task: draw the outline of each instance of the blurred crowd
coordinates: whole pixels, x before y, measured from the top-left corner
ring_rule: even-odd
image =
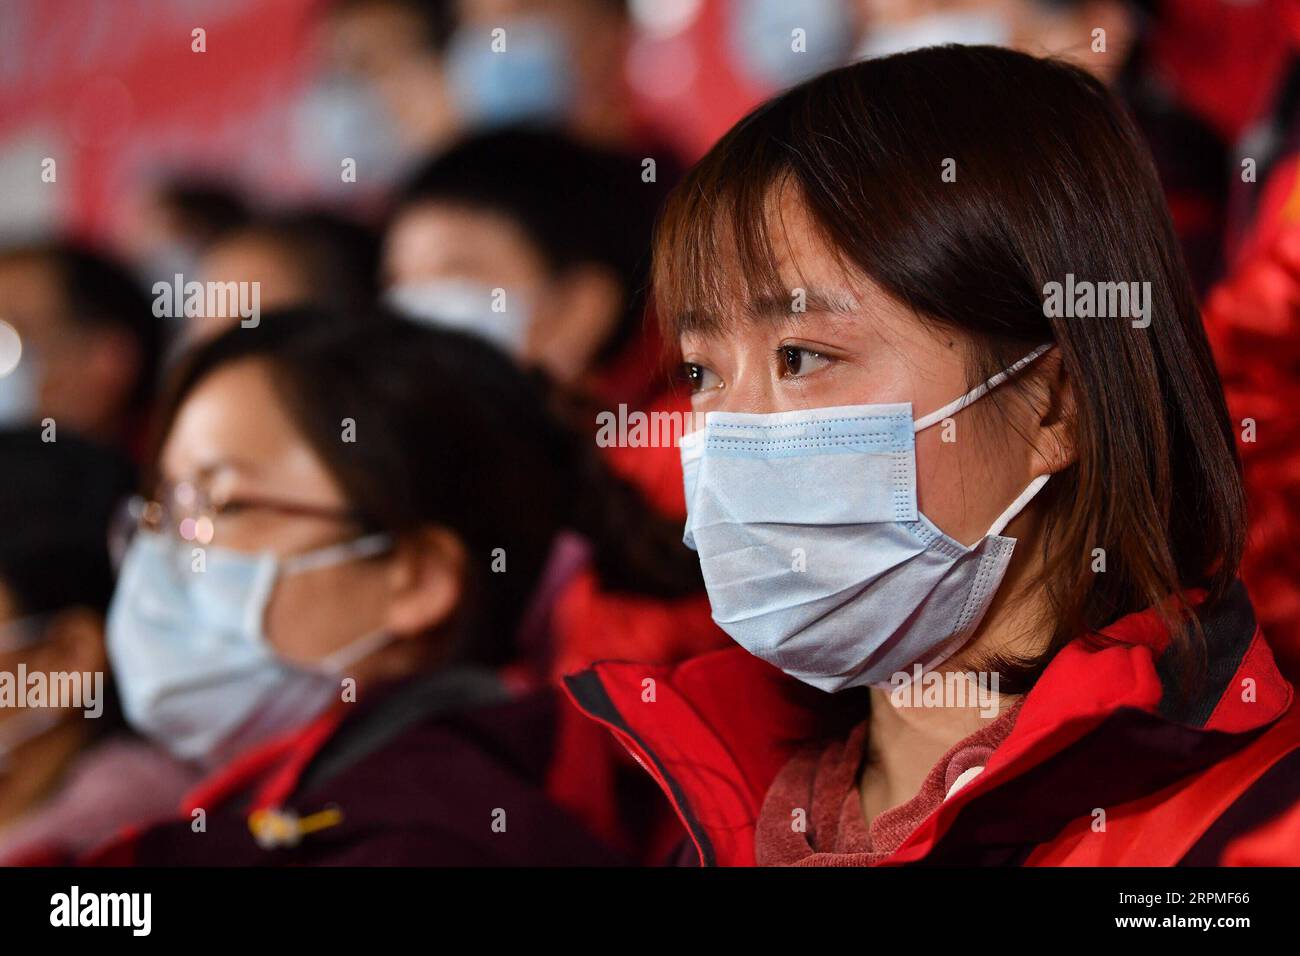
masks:
[[[1291,2],[1071,0],[333,0],[313,19],[314,70],[304,102],[320,167],[342,183],[361,177],[355,201],[279,201],[234,182],[177,168],[141,183],[105,234],[86,237],[55,228],[0,249],[0,670],[110,674],[103,716],[87,721],[76,708],[0,711],[0,863],[123,859],[123,829],[154,824],[129,850],[136,862],[253,862],[237,826],[194,848],[193,812],[231,805],[265,846],[294,847],[306,823],[274,816],[287,793],[333,786],[360,809],[340,827],[389,829],[300,862],[662,861],[683,834],[649,779],[600,729],[566,709],[555,679],[600,658],[670,663],[728,643],[711,622],[695,558],[681,547],[682,479],[675,447],[596,447],[595,414],[610,409],[686,411],[646,288],[657,210],[693,154],[633,108],[629,77],[638,33],[714,19],[725,68],[758,98],[849,60],[945,42],[998,44],[1074,60],[1120,93],[1150,143],[1240,429],[1254,527],[1245,572],[1264,628],[1300,664],[1300,429],[1292,410],[1300,400],[1300,14]],[[483,792],[544,826],[554,844],[490,842],[444,812]],[[362,688],[355,714],[330,706],[341,674]],[[202,586],[176,583],[193,561],[206,562]],[[436,846],[409,835],[440,829]],[[189,282],[206,291],[187,307]]]

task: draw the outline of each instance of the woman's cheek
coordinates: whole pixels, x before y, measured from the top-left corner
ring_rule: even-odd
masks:
[[[265,617],[265,637],[275,652],[290,662],[307,663],[319,660],[344,641],[357,611],[356,602],[348,599],[354,585],[342,568],[326,568],[304,574],[282,577],[274,589]]]

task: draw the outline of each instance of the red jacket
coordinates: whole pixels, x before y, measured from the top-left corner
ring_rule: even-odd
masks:
[[[1219,862],[1228,846],[1248,846],[1257,862],[1300,863],[1300,845],[1275,846],[1271,860],[1258,860],[1259,846],[1243,843],[1249,834],[1300,804],[1300,724],[1290,684],[1282,677],[1258,628],[1245,589],[1238,584],[1227,601],[1202,618],[1209,654],[1207,690],[1180,707],[1168,698],[1169,680],[1159,661],[1168,634],[1152,611],[1127,616],[1101,632],[1106,644],[1079,639],[1062,649],[1024,700],[1015,727],[977,778],[946,801],[884,862],[888,864],[1156,865]],[[803,686],[736,646],[668,667],[607,661],[565,680],[576,706],[607,726],[659,783],[685,824],[703,865],[753,865],[755,820],[771,781],[801,742],[859,721],[867,701],[855,691],[832,697]],[[1095,810],[1105,810],[1105,831],[1094,831]]]
[[[1204,322],[1220,372],[1242,462],[1251,523],[1241,574],[1255,599],[1258,616],[1272,644],[1284,673],[1295,679],[1300,672],[1300,551],[1294,544],[1300,533],[1300,427],[1295,410],[1300,404],[1300,155],[1281,163],[1263,188],[1257,219],[1232,272],[1210,293],[1204,308]]]

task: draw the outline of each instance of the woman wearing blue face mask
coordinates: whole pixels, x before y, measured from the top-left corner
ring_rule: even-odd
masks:
[[[438,332],[386,316],[361,324],[304,312],[268,315],[257,329],[234,328],[188,357],[164,406],[150,500],[139,502],[109,619],[108,646],[126,717],[137,729],[210,774],[186,799],[181,818],[105,848],[96,859],[160,864],[487,863],[607,863],[616,857],[546,794],[557,711],[553,693],[517,694],[497,675],[520,654],[517,637],[539,611],[538,587],[563,528],[586,535],[599,569],[613,582],[670,592],[692,586],[693,566],[672,557],[670,530],[638,518],[635,495],[605,478],[585,444],[554,423],[543,392],[502,355],[468,336]],[[207,838],[193,839],[192,814],[205,812]]]
[[[939,47],[868,61],[817,77],[755,110],[706,155],[669,202],[657,241],[654,292],[706,426],[682,441],[689,546],[697,551],[715,619],[740,646],[669,669],[606,663],[567,680],[574,700],[626,742],[661,781],[691,832],[694,859],[705,864],[1208,864],[1230,858],[1235,841],[1300,804],[1300,740],[1291,684],[1279,673],[1237,574],[1246,526],[1234,431],[1149,155],[1108,92],[1080,69],[991,47]],[[1278,862],[1296,863],[1296,847],[1278,847]],[[657,706],[637,704],[650,680]]]

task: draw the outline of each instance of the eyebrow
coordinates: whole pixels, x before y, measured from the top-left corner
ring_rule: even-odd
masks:
[[[803,287],[796,287],[787,294],[767,292],[760,294],[733,312],[728,310],[729,315],[709,310],[689,310],[677,315],[671,326],[673,339],[685,335],[699,335],[707,338],[725,335],[738,324],[748,322],[798,322],[811,314],[841,318],[858,318],[861,314],[861,305],[853,293],[840,289],[803,289],[802,311],[794,311],[795,291]]]
[[[197,483],[206,483],[211,481],[215,475],[223,471],[233,471],[248,476],[254,476],[262,470],[256,463],[248,459],[238,456],[230,456],[205,463],[191,470],[190,474],[183,476],[181,480],[186,480]]]
[[[855,297],[845,290],[823,289],[802,289],[796,286],[787,296],[761,295],[745,307],[746,314],[753,319],[791,319],[798,321],[801,316],[809,314],[825,314],[843,316],[851,316],[858,313],[860,306]],[[803,291],[801,311],[794,309],[797,291]]]

